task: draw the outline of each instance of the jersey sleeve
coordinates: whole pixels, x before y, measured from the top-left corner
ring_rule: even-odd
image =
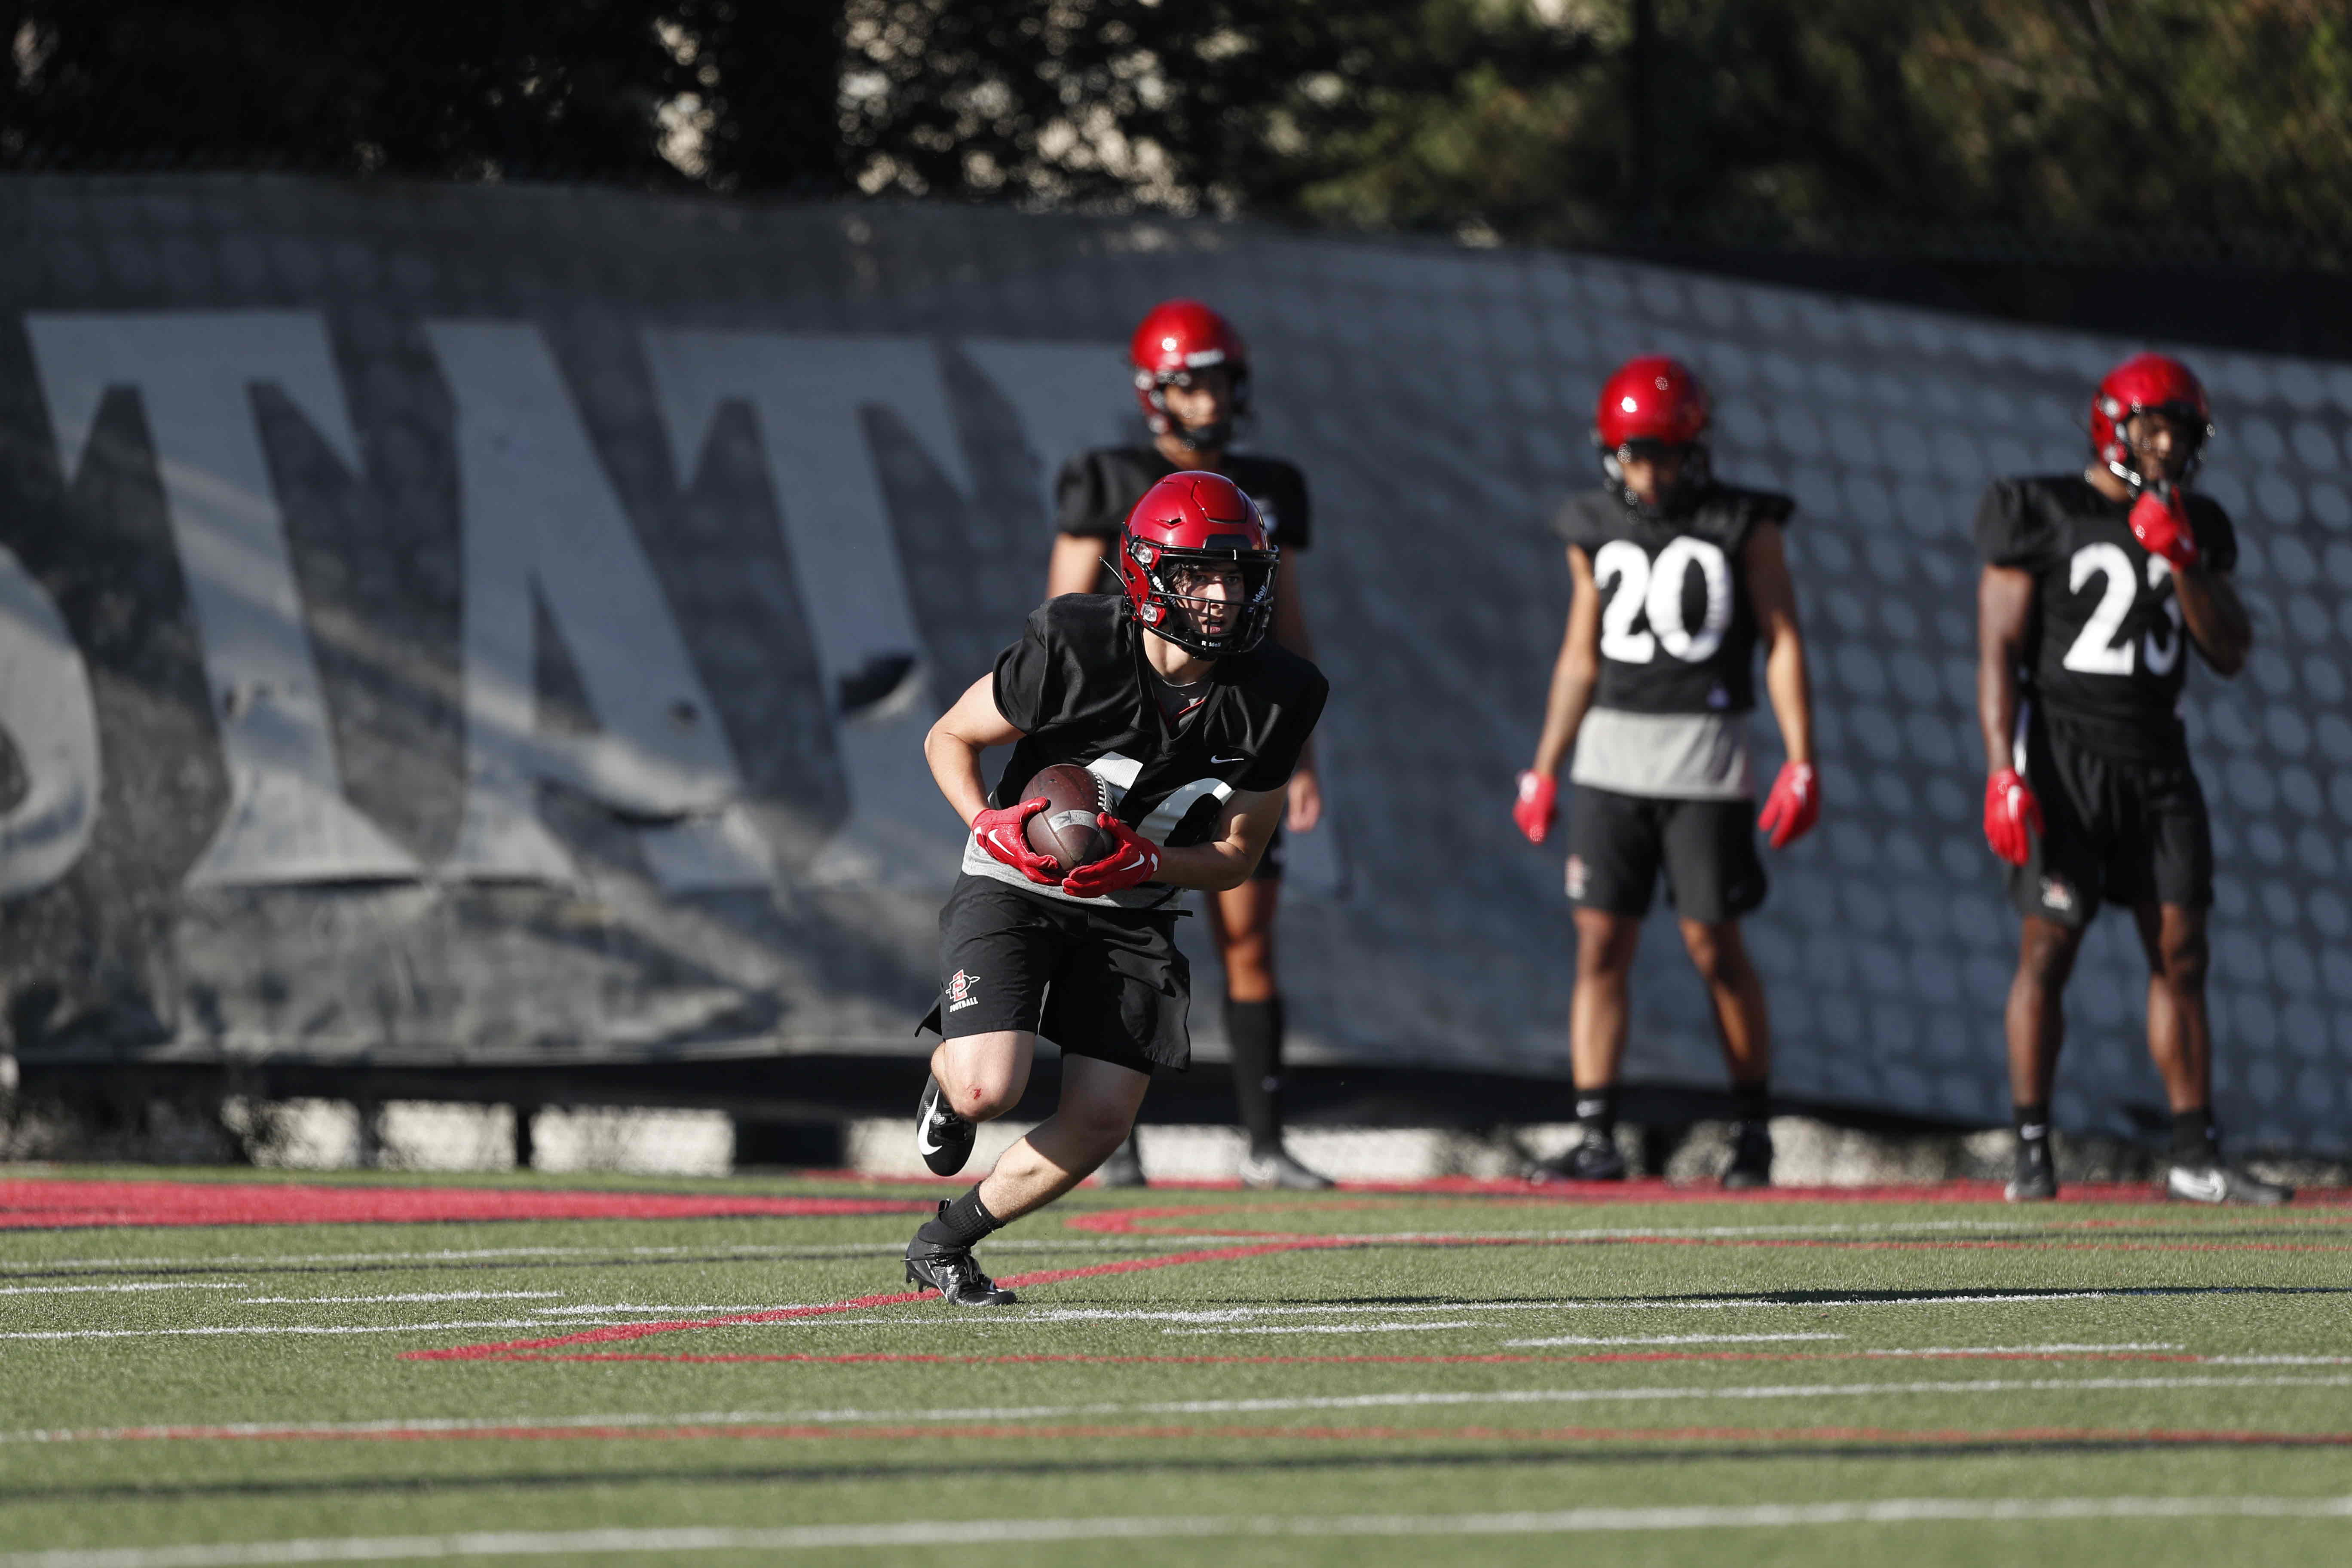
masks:
[[[2219,502],[2192,493],[2189,498],[2190,522],[2201,557],[2210,570],[2218,574],[2231,574],[2238,563],[2239,551],[2233,522]]]
[[[2040,510],[2032,506],[2021,487],[2012,480],[1999,480],[1989,487],[1979,507],[1972,529],[1980,555],[1987,564],[2038,572],[2050,563],[2056,546],[2054,529]]]
[[[1553,532],[1567,545],[1581,548],[1591,554],[1604,542],[1603,531],[1597,520],[1589,496],[1580,494],[1568,498],[1555,513],[1551,525]]]
[[[1058,474],[1055,486],[1055,523],[1058,532],[1082,537],[1103,539],[1117,537],[1124,524],[1124,515],[1116,515],[1106,468],[1097,453],[1087,453],[1068,460]]]
[[[1266,745],[1255,756],[1252,767],[1237,783],[1236,788],[1250,792],[1268,792],[1282,788],[1292,775],[1320,716],[1328,698],[1328,680],[1312,665],[1304,665],[1309,678],[1283,705],[1283,710]]]
[[[1275,542],[1285,551],[1305,551],[1312,546],[1312,527],[1307,490],[1303,472],[1286,462],[1277,466],[1267,483],[1265,500],[1271,503],[1276,514]]]
[[[1062,713],[1067,690],[1061,655],[1044,605],[1031,614],[1021,639],[1002,651],[995,663],[992,689],[997,709],[1008,722],[1025,734],[1034,734],[1050,725]]]

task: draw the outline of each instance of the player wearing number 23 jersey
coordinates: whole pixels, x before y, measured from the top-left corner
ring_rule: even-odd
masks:
[[[2210,1110],[2210,1032],[2204,991],[2214,863],[2209,816],[2177,710],[2194,650],[2224,677],[2242,669],[2252,646],[2252,626],[2230,581],[2239,551],[2232,523],[2218,503],[2187,489],[2212,427],[2204,391],[2186,365],[2159,354],[2139,354],[2111,370],[2091,400],[2092,465],[2079,474],[1999,480],[1984,495],[1974,526],[1980,554],[1979,710],[1988,769],[1985,828],[2022,920],[2020,958],[2004,1016],[2017,1139],[2011,1201],[2047,1200],[2058,1188],[2049,1142],[2049,1104],[2063,1031],[2062,994],[2086,929],[2103,902],[2130,910],[2150,966],[2148,1043],[2176,1119],[2167,1192],[2191,1201],[2278,1203],[2287,1191],[2223,1164]]]

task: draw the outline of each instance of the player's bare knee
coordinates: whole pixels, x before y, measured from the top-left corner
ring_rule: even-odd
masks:
[[[2019,977],[2042,985],[2063,985],[2068,977],[2080,947],[2083,933],[2044,921],[2028,924],[2020,946]]]
[[[1716,926],[1692,922],[1683,925],[1683,934],[1688,954],[1702,981],[1710,987],[1740,984],[1748,974],[1748,961],[1736,926]]]
[[[2202,992],[2210,967],[2210,944],[2202,931],[2191,933],[2168,933],[2158,945],[2156,973],[2167,984],[2179,992]]]

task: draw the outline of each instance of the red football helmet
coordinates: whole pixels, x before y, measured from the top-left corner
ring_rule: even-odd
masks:
[[[1220,449],[1232,439],[1235,421],[1248,413],[1249,363],[1246,343],[1223,315],[1197,300],[1179,298],[1162,302],[1147,314],[1131,337],[1130,353],[1137,399],[1150,428],[1157,436],[1173,431],[1193,449]],[[1166,407],[1163,387],[1215,364],[1225,366],[1231,376],[1231,416],[1214,426],[1181,429]]]
[[[1189,651],[1212,658],[1247,652],[1261,641],[1271,625],[1278,555],[1250,498],[1224,476],[1202,471],[1181,471],[1157,481],[1133,508],[1122,532],[1116,567],[1130,614],[1138,623]]]
[[[2145,411],[2163,413],[2179,427],[2188,448],[2179,478],[2186,479],[2198,468],[2204,441],[2213,434],[2209,401],[2200,383],[2183,363],[2165,355],[2144,352],[2114,367],[2100,383],[2091,406],[2090,435],[2096,456],[2110,470],[2137,488],[2147,482],[2133,465],[2137,459],[2125,428],[2133,415]]]
[[[1704,437],[1709,423],[1709,399],[1699,379],[1679,361],[1661,354],[1632,358],[1606,378],[1597,401],[1592,439],[1601,451],[1603,471],[1629,505],[1648,512],[1668,510],[1674,500],[1706,483],[1708,475]],[[1656,503],[1644,503],[1624,485],[1622,459],[1644,452],[1657,453],[1666,449],[1681,449],[1684,462],[1672,496],[1661,494]]]

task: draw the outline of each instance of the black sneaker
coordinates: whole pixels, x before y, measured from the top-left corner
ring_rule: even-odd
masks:
[[[2057,1196],[2058,1185],[2048,1136],[2015,1139],[2014,1174],[2004,1189],[2005,1200],[2015,1203],[2051,1201]]]
[[[1248,1188],[1307,1191],[1331,1189],[1335,1184],[1332,1179],[1302,1164],[1285,1150],[1277,1148],[1268,1154],[1247,1153],[1241,1163],[1239,1173],[1241,1183]]]
[[[1149,1185],[1139,1157],[1135,1136],[1131,1133],[1095,1172],[1094,1180],[1099,1188],[1141,1189]]]
[[[976,1136],[976,1125],[952,1110],[935,1078],[927,1078],[926,1086],[918,1106],[916,1142],[919,1153],[931,1173],[942,1177],[955,1175],[962,1170],[969,1160]]]
[[[1580,1128],[1575,1140],[1562,1154],[1534,1165],[1527,1179],[1539,1183],[1554,1181],[1622,1181],[1627,1175],[1627,1165],[1612,1139],[1588,1132]]]
[[[1743,1121],[1735,1127],[1733,1152],[1721,1178],[1724,1188],[1730,1190],[1748,1190],[1770,1186],[1774,1151],[1769,1125],[1761,1121]]]
[[[2294,1188],[2272,1183],[2214,1161],[2197,1163],[2175,1162],[2168,1165],[2164,1194],[2169,1199],[2215,1205],[2228,1204],[2271,1206],[2287,1204],[2294,1196]]]
[[[919,1237],[909,1244],[904,1259],[908,1282],[939,1291],[947,1304],[963,1307],[1002,1306],[1016,1302],[1013,1291],[1000,1288],[982,1268],[969,1247],[926,1242]],[[943,1202],[939,1206],[943,1214],[949,1205]]]

